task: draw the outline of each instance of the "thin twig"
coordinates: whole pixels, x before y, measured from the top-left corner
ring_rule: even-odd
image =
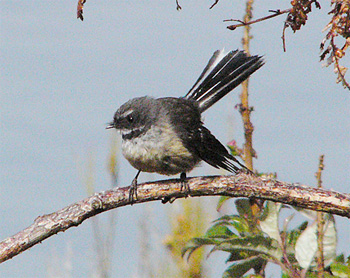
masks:
[[[319,278],[323,278],[324,276],[324,257],[323,253],[324,253],[323,249],[324,249],[323,245],[324,233],[324,216],[322,212],[317,212],[317,246],[318,246],[316,255],[317,269],[317,274]],[[315,175],[317,180],[318,188],[322,188],[322,177],[321,179],[323,168],[324,170],[324,155],[320,155],[319,160],[319,165],[318,170]]]
[[[286,52],[286,48],[285,37],[285,31],[288,26],[286,25],[288,24],[284,24],[283,30],[281,38],[283,43],[283,51]]]
[[[253,109],[249,105],[249,95],[248,90],[249,80],[247,80],[242,83],[242,92],[240,96],[241,102],[239,106],[240,115],[241,113],[244,129],[244,133],[245,141],[243,149],[243,159],[247,168],[253,171],[253,158],[254,154],[252,138],[254,127],[250,119],[250,114]],[[249,55],[250,35],[250,25],[244,25],[244,34],[242,40],[243,48],[245,52]],[[247,0],[246,5],[246,9],[244,18],[244,22],[250,22],[252,18],[253,0]]]
[[[322,172],[324,169],[324,155],[320,155],[319,160],[319,165],[318,170],[315,174],[317,180],[318,188],[322,188],[322,180],[321,175],[322,177]]]
[[[288,248],[287,244],[289,244],[287,241],[286,236],[287,238],[287,234],[284,230],[284,232],[280,233],[281,239],[281,245],[280,245],[282,249],[283,259],[281,260],[276,260],[279,261],[278,265],[291,277],[300,277],[300,271],[296,268],[294,268],[288,257],[287,248]]]
[[[291,9],[287,9],[287,10],[280,11],[280,10],[273,11],[271,10],[268,12],[273,12],[274,14],[264,17],[252,21],[246,22],[242,22],[244,21],[232,19],[224,20],[224,22],[231,21],[235,21],[240,22],[240,24],[232,25],[226,27],[231,30],[235,30],[238,26],[239,27],[245,26],[257,23],[274,17],[287,13],[291,11]]]
[[[304,185],[294,184],[278,181],[274,179],[263,179],[256,176],[241,173],[233,176],[216,176],[188,178],[186,182],[190,189],[190,196],[194,197],[207,196],[253,197],[282,203],[313,210],[321,211],[350,218],[350,195],[320,188],[308,187]],[[50,214],[37,217],[32,225],[16,234],[0,242],[0,262],[3,262],[13,257],[57,233],[79,225],[84,221],[89,218],[103,212],[132,204],[129,200],[129,187],[115,188],[107,191],[103,191],[85,199],[68,206],[56,212]],[[183,181],[179,179],[171,179],[173,180],[160,181],[141,184],[138,185],[138,199],[134,202],[135,204],[154,201],[168,200],[187,197],[186,192],[180,191]]]
[[[177,10],[181,10],[182,8],[179,4],[179,2],[180,1],[176,0],[176,8]]]
[[[220,0],[215,0],[215,2],[211,5],[209,9],[212,9],[219,1]]]
[[[249,105],[249,78],[242,83],[242,92],[240,96],[241,103],[239,105],[239,111],[241,115],[243,124],[245,141],[243,147],[243,159],[247,168],[253,171],[253,157],[256,157],[256,154],[253,148],[253,137],[254,127],[251,121],[250,115],[254,108]],[[259,215],[262,208],[263,202],[255,198],[250,198],[250,202],[252,213],[252,222],[257,221],[257,215]],[[243,49],[249,56],[250,50],[250,42],[251,38],[249,25],[244,25],[244,32],[242,40]],[[254,0],[247,0],[246,3],[245,16],[244,14],[243,22],[250,22],[253,16],[253,8]]]

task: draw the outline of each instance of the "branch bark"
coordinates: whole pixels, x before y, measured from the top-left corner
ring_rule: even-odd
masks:
[[[265,179],[241,173],[234,176],[220,176],[198,177],[191,178],[187,180],[189,186],[191,190],[190,195],[193,197],[222,195],[233,197],[253,197],[266,200],[270,200],[304,208],[314,210],[326,212],[350,218],[350,194],[346,194],[320,188],[314,188],[303,185],[283,182],[275,180]],[[0,242],[0,262],[3,262],[13,257],[57,233],[62,232],[72,227],[77,226],[87,219],[102,212],[131,204],[128,200],[129,187],[116,188],[107,191],[103,191],[53,213],[37,217],[32,225],[16,234]],[[186,198],[186,193],[180,192],[181,182],[178,178],[170,180],[151,182],[138,185],[138,198],[134,203],[141,203],[160,200],[167,200],[181,198]]]

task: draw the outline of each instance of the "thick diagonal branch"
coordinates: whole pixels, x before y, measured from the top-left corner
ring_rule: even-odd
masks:
[[[265,180],[251,175],[241,174],[234,176],[222,176],[200,177],[191,178],[187,180],[189,186],[191,190],[191,197],[223,195],[234,197],[252,197],[279,202],[304,208],[326,212],[350,218],[350,195],[336,192],[319,188],[313,188],[297,184],[293,184],[272,180]],[[59,232],[63,232],[69,228],[80,225],[83,221],[102,212],[115,208],[130,205],[128,193],[130,188],[124,187],[101,192],[53,213],[37,217],[32,225],[17,234],[6,239],[0,243],[0,262],[3,262],[15,256],[51,236]],[[141,203],[159,200],[167,200],[186,197],[184,192],[180,192],[181,181],[176,179],[171,180],[152,182],[138,185],[138,198],[134,203]]]

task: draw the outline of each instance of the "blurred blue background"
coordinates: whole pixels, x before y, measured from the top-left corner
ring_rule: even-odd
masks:
[[[213,1],[180,1],[181,11],[176,10],[175,1],[87,1],[84,12],[85,21],[76,20],[76,0],[38,1],[0,1],[1,93],[0,105],[1,109],[0,214],[0,241],[30,225],[37,216],[58,210],[87,196],[82,172],[88,159],[93,157],[96,191],[107,189],[111,183],[107,168],[107,159],[111,140],[115,140],[114,131],[106,131],[105,126],[111,120],[116,109],[128,99],[139,96],[182,96],[188,91],[215,50],[223,47],[227,50],[241,48],[242,29],[229,31],[222,19],[234,18],[241,19],[244,11],[244,1],[220,1],[212,10],[208,10]],[[332,68],[322,68],[319,58],[319,44],[325,34],[320,32],[330,19],[327,6],[311,13],[307,25],[294,35],[290,29],[286,31],[287,54],[283,52],[281,38],[284,16],[254,25],[252,31],[251,53],[263,55],[267,63],[250,79],[250,100],[255,110],[251,117],[254,125],[254,147],[258,154],[254,167],[260,171],[277,172],[279,180],[303,183],[312,186],[316,185],[314,174],[317,169],[319,154],[325,154],[324,187],[349,193],[350,163],[350,93],[336,83]],[[56,259],[70,257],[72,277],[92,277],[95,259],[91,223],[89,219],[78,227],[52,237],[0,266],[0,277],[48,277],[48,268]],[[142,239],[139,229],[140,219],[147,210],[151,216],[152,231],[161,241],[168,232],[167,215],[168,205],[151,203],[118,209],[115,250],[112,262],[114,277],[138,277],[139,244]],[[243,142],[240,114],[233,108],[238,101],[239,88],[204,114],[205,125],[224,143],[236,138],[239,145]],[[339,236],[338,252],[350,252],[349,219],[336,217]],[[267,15],[269,9],[286,9],[290,3],[270,0],[257,2],[254,7],[255,18]],[[128,186],[137,172],[120,156],[119,186]],[[207,260],[212,277],[218,277],[225,268],[225,256],[215,254]],[[222,173],[204,165],[193,171],[190,175]],[[140,182],[164,177],[155,175],[141,174]],[[346,66],[350,66],[348,53],[342,63]]]

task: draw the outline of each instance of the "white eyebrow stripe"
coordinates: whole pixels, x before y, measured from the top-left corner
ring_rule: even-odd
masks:
[[[133,129],[120,129],[119,132],[120,132],[122,136],[126,136],[131,134],[131,133],[140,131],[146,127],[144,125]]]
[[[133,113],[135,111],[132,109],[130,109],[128,110],[121,115],[122,118],[124,118]]]

